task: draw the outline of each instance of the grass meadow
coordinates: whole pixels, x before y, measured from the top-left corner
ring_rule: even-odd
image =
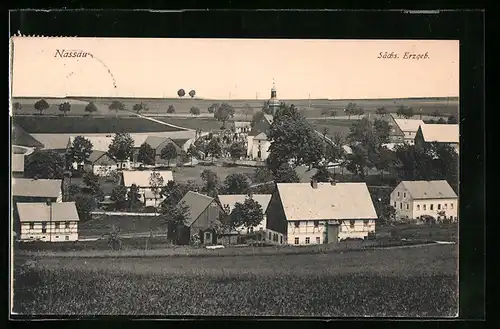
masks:
[[[286,316],[413,316],[430,317],[453,316],[457,313],[457,246],[434,245],[404,249],[369,250],[355,252],[288,255],[205,257],[91,258],[66,258],[48,257],[36,259],[33,265],[21,265],[27,258],[17,257],[14,279],[14,312],[25,315],[155,315],[160,316],[181,315]]]

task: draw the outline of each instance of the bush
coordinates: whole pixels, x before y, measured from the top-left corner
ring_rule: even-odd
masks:
[[[146,213],[153,213],[157,212],[157,209],[153,206],[147,206],[143,208],[142,211]]]

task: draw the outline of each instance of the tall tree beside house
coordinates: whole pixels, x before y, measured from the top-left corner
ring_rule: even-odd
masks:
[[[165,199],[161,203],[169,203],[173,205],[177,205],[187,192],[191,191],[195,192],[199,192],[202,188],[194,181],[188,181],[184,182],[172,181],[168,181],[162,188],[160,192],[160,196]]]
[[[64,116],[65,115],[71,110],[71,104],[68,102],[64,102],[60,104],[59,105],[59,111],[63,112]]]
[[[115,204],[115,208],[120,210],[125,208],[127,203],[127,189],[125,186],[121,185],[116,185],[113,189],[111,193],[110,198]]]
[[[83,181],[85,185],[84,191],[93,196],[97,199],[95,200],[102,201],[104,198],[104,194],[101,188],[98,176],[91,172],[90,172],[83,174]]]
[[[137,160],[145,165],[155,165],[155,158],[156,152],[148,143],[144,142],[139,148]]]
[[[38,111],[39,111],[39,114],[42,115],[44,111],[50,107],[46,100],[45,99],[41,99],[34,104],[34,108]]]
[[[247,176],[243,174],[239,173],[233,173],[225,177],[223,184],[223,188],[224,194],[244,194],[248,193],[248,190],[250,186],[249,180]]]
[[[217,197],[220,187],[220,181],[216,173],[210,170],[206,169],[201,173],[202,182],[203,180],[203,185],[201,191],[203,193],[209,196],[213,197]]]
[[[262,167],[257,167],[254,172],[253,177],[253,182],[257,183],[257,184],[270,182],[273,181],[273,175],[271,171],[266,167]]]
[[[94,196],[86,194],[79,194],[74,197],[74,198],[79,218],[82,221],[86,221],[92,219],[91,212],[95,210],[97,206],[97,202]]]
[[[178,90],[177,93],[177,94],[180,98],[184,97],[186,93],[184,89],[182,89],[182,88]]]
[[[396,147],[395,152],[395,171],[401,180],[432,180],[437,178],[434,157],[431,150],[427,149],[421,149],[414,146],[416,145],[401,145]]]
[[[197,107],[193,107],[195,106],[191,107],[190,112],[190,114],[194,115],[197,116],[195,115],[200,115],[201,112],[199,108]]]
[[[253,198],[249,197],[243,203],[237,202],[234,206],[233,210],[230,215],[231,221],[233,226],[244,226],[248,232],[257,226],[261,223],[264,217],[262,206],[256,201]]]
[[[333,173],[332,173],[324,166],[319,166],[319,168],[317,168],[317,172],[313,175],[312,179],[313,179],[318,182],[330,182],[333,178]]]
[[[131,210],[139,208],[141,205],[141,196],[139,191],[139,187],[135,184],[132,184],[130,188],[127,193],[127,197],[128,205],[129,209]]]
[[[172,105],[169,105],[168,110],[167,108],[167,113],[172,114],[176,112],[175,109],[176,108]]]
[[[207,155],[210,155],[212,158],[212,162],[213,164],[214,160],[222,155],[222,146],[218,138],[217,137],[213,137],[209,142],[207,145],[206,150]]]
[[[152,192],[155,199],[155,211],[156,213],[157,200],[160,195],[161,189],[163,188],[164,184],[165,183],[163,178],[160,173],[156,172],[157,171],[152,171],[149,178],[149,183],[151,192]]]
[[[234,162],[235,162],[240,159],[240,158],[245,156],[246,152],[246,148],[243,142],[236,141],[231,144],[229,148],[229,152]]]
[[[170,161],[175,159],[178,156],[176,147],[171,143],[170,143],[164,147],[161,151],[160,158],[167,161],[167,165],[169,168],[170,164]]]
[[[233,107],[227,103],[222,103],[214,112],[214,118],[222,123],[221,129],[225,129],[225,124],[229,119],[233,117],[235,112]]]
[[[454,148],[448,145],[441,145],[437,144],[433,146],[433,150],[432,152],[436,154],[436,158],[433,162],[436,173],[436,178],[441,179],[445,179],[449,184],[458,196],[459,174],[459,157]]]
[[[78,170],[82,169],[81,165],[86,161],[92,152],[93,146],[91,141],[82,136],[76,136],[73,141],[69,150],[69,155],[72,163],[76,163],[78,166]]]
[[[256,123],[262,121],[264,119],[265,113],[262,111],[257,111],[253,116],[251,122],[251,127],[254,127]]]
[[[198,151],[193,142],[189,147],[187,151],[187,155],[190,159],[192,165],[193,162],[193,158],[197,156],[198,155]]]
[[[373,126],[374,132],[378,138],[378,142],[383,143],[387,143],[389,142],[390,126],[388,122],[384,120],[376,119],[375,119],[373,123]]]
[[[368,151],[366,147],[362,145],[351,146],[352,152],[353,153],[348,155],[346,161],[346,166],[345,164],[346,169],[352,173],[356,176],[364,180],[366,176],[366,170],[369,165],[368,156]]]
[[[184,202],[179,203],[175,204],[168,202],[163,202],[160,207],[160,214],[164,219],[167,225],[168,231],[167,236],[173,243],[178,244],[180,236],[178,236],[190,215],[190,209],[188,205]]]
[[[194,89],[189,91],[189,96],[192,98],[194,98],[196,94],[196,92]]]
[[[300,177],[299,179],[298,175],[292,166],[286,163],[283,163],[278,167],[273,170],[272,171],[275,184],[276,183],[296,183],[300,182]]]
[[[65,168],[65,160],[63,156],[53,151],[47,150],[42,150],[40,151],[36,151],[28,156],[27,156],[25,161],[24,176],[27,178],[52,179],[62,179],[64,174]]]
[[[133,151],[134,141],[129,133],[116,133],[109,147],[108,152],[111,156],[115,157],[119,162],[124,162],[130,159]]]
[[[87,113],[91,114],[98,111],[97,107],[93,102],[89,102],[85,107],[85,112],[89,112]]]
[[[142,102],[138,103],[133,105],[133,111],[137,113],[138,115],[140,112],[144,112],[149,111],[149,109],[147,105]]]

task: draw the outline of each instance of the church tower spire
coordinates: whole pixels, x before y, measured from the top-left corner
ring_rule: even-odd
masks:
[[[277,98],[277,92],[276,90],[274,78],[273,79],[273,85],[271,91],[271,97],[268,102],[269,104],[269,108],[271,109],[271,113],[274,115],[279,107],[280,106],[280,102]]]

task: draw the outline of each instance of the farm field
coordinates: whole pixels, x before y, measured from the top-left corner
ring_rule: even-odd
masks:
[[[213,117],[187,117],[183,118],[167,117],[169,118],[162,117],[157,119],[164,122],[178,126],[190,129],[200,129],[203,131],[219,130],[223,124],[218,121]],[[228,123],[225,125],[228,126]]]
[[[345,137],[350,133],[350,128],[355,121],[351,120],[335,119],[309,119],[308,121],[315,129],[321,133],[323,133],[326,127],[328,131],[328,136],[332,136],[337,133]]]
[[[101,236],[107,234],[112,230],[113,226],[120,231],[120,234],[141,233],[157,232],[166,233],[166,229],[165,220],[158,217],[148,216],[120,216],[116,215],[110,216],[103,215],[105,216],[94,216],[94,219],[80,223],[79,228],[79,236],[83,238],[86,237],[92,237]]]
[[[81,117],[69,116],[65,117],[49,116],[14,116],[11,121],[31,134],[50,133],[107,133],[126,132],[133,133],[156,132],[161,132],[180,131],[180,129],[159,123],[136,117]]]
[[[208,108],[211,104],[216,103],[226,102],[235,108],[236,114],[241,114],[246,107],[248,106],[254,109],[261,109],[265,99],[255,100],[218,100],[200,99],[196,98],[192,99],[188,98],[181,99],[177,98],[153,99],[129,98],[103,98],[81,97],[73,97],[65,99],[46,99],[51,107],[44,112],[48,114],[59,114],[58,105],[64,101],[68,101],[73,104],[70,113],[83,115],[85,113],[84,108],[89,101],[94,101],[99,111],[95,114],[106,115],[115,115],[116,112],[108,110],[109,105],[114,100],[119,100],[125,105],[126,109],[131,110],[134,104],[142,102],[148,105],[149,109],[148,113],[154,114],[165,113],[170,105],[174,106],[176,113],[183,113],[188,114],[190,109],[194,106],[200,108],[201,113],[208,113]],[[413,99],[383,99],[355,100],[351,99],[341,100],[316,99],[306,100],[280,100],[286,103],[293,104],[299,108],[306,110],[306,116],[311,117],[320,117],[322,110],[338,110],[345,107],[349,102],[355,103],[366,111],[374,111],[380,107],[384,107],[390,112],[396,112],[397,108],[402,105],[413,107],[414,111],[419,113],[422,108],[422,114],[430,114],[435,111],[441,112],[443,116],[458,115],[459,105],[458,98],[415,98]],[[32,114],[37,112],[33,106],[35,102],[39,100],[38,98],[14,98],[12,102],[18,102],[22,105],[22,109],[13,114]],[[118,116],[129,112],[120,113],[119,111]]]
[[[404,224],[400,224],[393,226],[377,226],[377,233],[382,234],[387,232],[393,237],[409,239],[430,239],[440,241],[452,241],[457,242],[458,232],[458,226],[455,222],[451,224],[438,224],[426,225]]]
[[[17,263],[14,285],[14,311],[20,314],[53,314],[106,315],[121,314],[166,316],[171,315],[312,316],[454,316],[457,311],[457,246],[435,245],[402,249],[369,250],[356,252],[232,257],[118,258],[37,258],[37,265],[26,271],[21,271]],[[19,256],[18,262],[26,260]]]
[[[173,168],[173,176],[175,181],[194,181],[198,184],[202,184],[201,173],[205,170],[210,170],[216,173],[219,178],[221,182],[230,174],[238,173],[246,175],[251,179],[256,169],[252,167],[232,167],[216,166],[206,165],[208,166],[182,167]]]

